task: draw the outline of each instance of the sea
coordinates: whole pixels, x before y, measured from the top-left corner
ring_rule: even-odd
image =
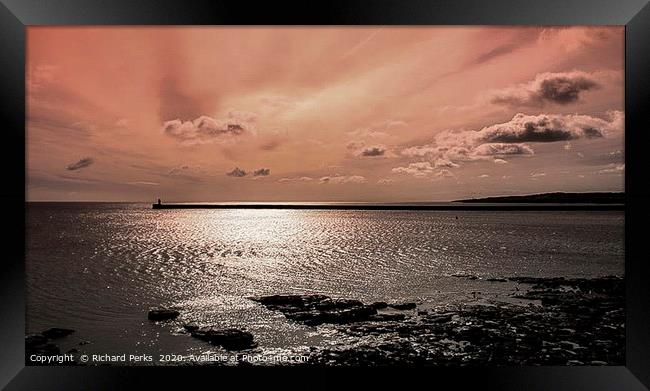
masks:
[[[515,282],[496,283],[487,280],[519,276],[585,278],[624,274],[624,211],[480,211],[456,210],[438,211],[247,209],[152,209],[151,204],[105,203],[31,203],[26,205],[26,334],[54,327],[75,329],[73,334],[57,341],[63,352],[88,355],[151,355],[155,362],[174,365],[190,357],[224,352],[183,332],[183,324],[244,329],[254,334],[260,356],[304,354],[312,347],[340,346],[348,340],[333,326],[308,327],[288,320],[280,313],[266,309],[249,297],[277,294],[322,294],[337,298],[359,299],[365,303],[384,301],[391,303],[414,302],[427,309],[481,300],[505,298]],[[181,315],[172,322],[152,322],[147,319],[148,309],[162,307],[177,308]],[[146,365],[151,363],[121,362],[115,365]]]

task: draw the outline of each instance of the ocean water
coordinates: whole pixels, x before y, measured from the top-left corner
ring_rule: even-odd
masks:
[[[545,212],[282,210],[221,209],[201,210],[152,210],[150,204],[30,203],[27,207],[27,249],[26,256],[27,296],[26,332],[38,332],[51,327],[75,328],[76,332],[58,342],[63,352],[74,347],[85,354],[198,354],[220,350],[181,332],[183,323],[243,328],[253,333],[263,355],[306,351],[309,347],[339,343],[345,338],[330,326],[306,327],[287,321],[282,314],[268,310],[246,297],[271,294],[316,293],[342,298],[394,302],[416,301],[430,307],[475,301],[477,291],[483,297],[498,297],[513,289],[512,283],[493,283],[485,280],[491,277],[533,276],[592,277],[624,274],[624,212]],[[147,309],[160,306],[180,307],[181,315],[176,321],[164,324],[148,322]],[[457,275],[473,275],[479,279],[461,278]]]

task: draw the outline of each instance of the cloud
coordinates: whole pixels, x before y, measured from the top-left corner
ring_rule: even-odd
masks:
[[[85,157],[87,158],[83,158],[76,162],[68,165],[65,169],[69,171],[74,171],[82,169],[88,167],[94,163],[94,159],[90,157]]]
[[[598,139],[622,133],[624,128],[624,114],[620,111],[609,111],[604,118],[582,115],[545,114],[531,115],[519,113],[506,122],[487,126],[479,130],[456,131],[448,130],[436,134],[433,142],[423,145],[411,146],[400,151],[401,156],[425,158],[428,162],[416,162],[404,167],[395,167],[392,172],[421,176],[429,175],[436,168],[457,168],[459,160],[470,162],[491,159],[497,164],[508,163],[502,157],[529,156],[535,155],[531,143],[543,143],[563,141],[568,142],[575,139]]]
[[[366,178],[362,176],[356,175],[351,176],[337,175],[334,176],[325,176],[320,178],[320,183],[327,184],[329,183],[334,184],[357,183],[366,183]]]
[[[126,182],[126,184],[138,186],[142,185],[143,186],[158,186],[159,184],[158,182],[140,181],[135,181],[131,182]]]
[[[491,102],[497,104],[503,104],[513,106],[528,106],[539,107],[549,103],[560,105],[567,105],[579,101],[581,93],[595,89],[601,86],[595,75],[586,72],[574,71],[575,72],[555,73],[546,73],[538,74],[533,81],[509,88],[497,91],[491,94]]]
[[[608,112],[609,120],[599,118],[586,115],[572,115],[550,114],[528,115],[521,113],[516,114],[510,121],[485,127],[479,131],[469,135],[474,143],[497,143],[546,142],[566,141],[576,139],[589,139],[605,137],[609,133],[622,131],[621,112]]]
[[[310,182],[314,180],[314,178],[306,176],[301,176],[303,177],[287,177],[279,179],[278,182],[285,183],[304,182]]]
[[[541,177],[545,177],[547,174],[543,172],[539,173],[531,172],[530,174],[531,178],[536,179]]]
[[[451,171],[447,169],[443,169],[437,170],[428,162],[418,162],[416,163],[412,163],[405,167],[396,167],[391,170],[393,173],[410,175],[417,178],[436,177],[456,177]]]
[[[625,164],[617,164],[614,163],[607,165],[607,167],[598,171],[598,174],[620,173],[623,173],[625,169]]]
[[[402,155],[410,157],[423,157],[427,155],[435,154],[439,152],[439,149],[432,146],[416,146],[407,148],[401,151]]]
[[[255,128],[252,124],[256,119],[252,113],[240,112],[230,112],[228,120],[223,121],[207,116],[201,116],[191,121],[182,121],[178,119],[164,122],[163,127],[164,134],[186,143],[205,143],[223,139],[227,137],[234,137],[246,134],[255,134]]]
[[[373,147],[368,147],[361,150],[360,152],[360,156],[369,157],[373,157],[384,156],[386,152],[386,151],[385,147],[381,146],[371,146]]]
[[[178,166],[172,167],[168,172],[167,170],[166,176],[169,176],[188,181],[195,182],[203,182],[203,178],[208,174],[198,166],[192,166],[184,164]]]
[[[423,162],[410,163],[407,167],[397,167],[390,170],[394,173],[405,174],[411,175],[417,177],[424,177],[429,175],[435,172],[435,168],[430,162],[427,161]]]
[[[363,142],[357,141],[351,141],[346,144],[346,148],[350,150],[356,150],[362,148],[363,148],[364,144]]]
[[[459,165],[447,159],[441,158],[437,159],[436,159],[434,164],[434,168],[455,168],[459,167]]]
[[[270,175],[270,169],[266,168],[261,168],[253,171],[253,176],[266,176]]]
[[[377,184],[384,185],[389,185],[395,182],[393,179],[386,178],[382,178],[377,181]]]
[[[228,114],[229,120],[238,123],[254,123],[258,121],[259,115],[255,113],[246,111],[231,110]]]
[[[234,177],[245,177],[247,174],[247,172],[237,167],[231,171],[226,174],[227,176]]]
[[[473,151],[474,154],[480,156],[490,156],[533,155],[534,151],[527,145],[522,143],[518,144],[500,143],[485,143],[487,144],[482,144],[476,147]]]
[[[446,169],[442,169],[434,174],[435,176],[445,178],[456,178],[456,174],[455,176],[451,171]]]
[[[346,144],[346,149],[352,151],[353,155],[359,157],[395,157],[395,154],[389,151],[386,146],[380,144],[367,146],[363,141],[357,141],[351,141]]]
[[[185,176],[200,175],[204,173],[200,166],[179,165],[170,169],[167,173],[167,175],[172,176]]]
[[[480,178],[485,179],[483,178],[488,178],[491,176],[488,174],[481,174],[483,175],[479,175],[478,178]]]

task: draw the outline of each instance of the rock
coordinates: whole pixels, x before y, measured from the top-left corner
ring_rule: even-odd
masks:
[[[479,277],[474,275],[462,274],[454,274],[451,276],[459,278],[466,278],[471,280],[475,280],[479,279]]]
[[[337,309],[337,310],[363,306],[362,302],[358,300],[340,299],[334,299],[329,298],[319,301],[315,302],[314,307],[319,310],[328,310]]]
[[[323,295],[270,295],[272,296],[254,297],[250,298],[251,300],[256,301],[266,306],[289,306],[302,307],[310,303],[318,302],[330,298]]]
[[[59,347],[55,344],[48,342],[48,339],[44,335],[40,334],[30,334],[25,337],[25,355],[26,363],[29,363],[31,365],[45,365],[42,363],[35,363],[30,360],[30,356],[34,355],[43,356],[48,356],[59,355],[60,351]]]
[[[559,344],[564,348],[568,350],[575,350],[581,347],[580,346],[580,345],[574,342],[570,341],[560,341]]]
[[[371,307],[378,310],[380,309],[384,309],[388,307],[388,304],[385,302],[379,301],[381,302],[374,302],[369,306]]]
[[[389,307],[399,310],[406,310],[415,309],[416,307],[416,303],[411,303],[401,303],[389,304]]]
[[[49,339],[56,339],[64,337],[69,335],[75,332],[75,330],[62,328],[50,328],[50,329],[43,331],[41,334],[45,337]]]
[[[329,297],[321,295],[271,295],[273,296],[255,297],[250,299],[265,305],[268,309],[280,311],[289,319],[311,326],[315,326],[326,323],[342,324],[368,320],[377,313],[376,309],[370,305],[365,305],[360,301],[352,299],[333,299]]]
[[[323,311],[313,310],[306,311],[294,312],[289,312],[284,314],[287,318],[304,324],[310,326],[316,326],[327,322],[327,312]]]
[[[375,309],[368,306],[362,306],[355,307],[338,311],[327,312],[325,316],[328,323],[348,323],[367,320],[378,312]]]
[[[191,332],[199,329],[199,327],[196,323],[192,322],[191,323],[185,324],[183,327],[186,331]]]
[[[152,321],[159,321],[172,320],[180,315],[179,311],[168,309],[164,309],[153,309],[148,312],[148,319]]]
[[[367,320],[374,321],[401,321],[405,319],[407,317],[403,314],[376,314],[372,316]]]
[[[44,335],[40,334],[30,334],[25,337],[25,343],[26,347],[33,347],[47,343],[47,339]]]
[[[233,328],[225,329],[217,329],[210,327],[204,327],[192,332],[191,335],[196,338],[224,348],[228,350],[244,350],[253,348],[257,345],[254,342],[254,337],[251,333]]]
[[[508,280],[504,278],[487,278],[486,281],[493,282],[507,282]]]
[[[625,365],[625,328],[619,326],[625,323],[624,292],[621,278],[581,279],[517,277],[509,280],[520,283],[517,295],[530,300],[542,301],[543,305],[524,306],[495,301],[486,296],[485,302],[448,305],[438,310],[432,309],[425,315],[414,316],[418,308],[415,303],[405,303],[413,312],[386,311],[377,313],[377,309],[388,308],[376,303],[368,305],[352,299],[333,299],[320,295],[279,295],[257,299],[269,309],[283,313],[287,319],[309,325],[332,323],[337,330],[347,335],[352,340],[344,339],[337,345],[310,348],[308,365],[381,366],[392,365],[440,365],[445,366],[488,365],[492,366]]]
[[[426,321],[434,323],[446,323],[451,321],[454,315],[454,314],[449,313],[451,314],[447,314],[431,315],[427,317],[426,316]]]
[[[54,355],[59,355],[60,351],[59,347],[55,344],[49,342],[44,344],[32,347],[26,350],[26,356],[32,355],[32,354],[49,356]]]

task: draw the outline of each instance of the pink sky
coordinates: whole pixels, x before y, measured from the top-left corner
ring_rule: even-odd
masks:
[[[27,76],[27,200],[152,201],[159,197],[166,201],[444,201],[458,198],[557,191],[623,191],[624,157],[624,27],[280,27],[28,27]]]

